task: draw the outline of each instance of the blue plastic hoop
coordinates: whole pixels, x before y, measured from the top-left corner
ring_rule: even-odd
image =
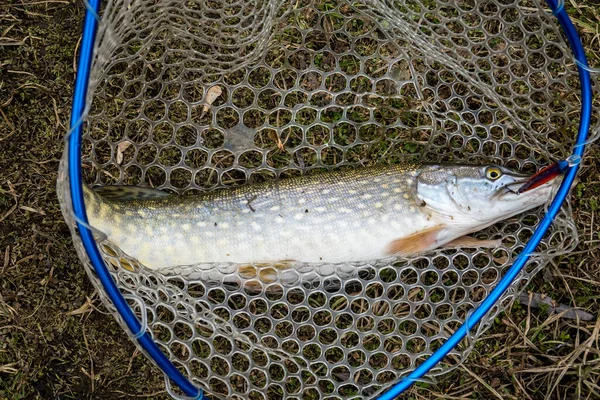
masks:
[[[86,12],[73,100],[68,143],[68,171],[72,204],[83,246],[106,293],[130,331],[140,345],[164,373],[188,396],[194,399],[207,399],[202,390],[193,385],[173,364],[161,351],[144,328],[120,292],[107,269],[91,232],[86,225],[88,221],[83,198],[81,168],[82,119],[85,107],[89,79],[98,24],[97,17],[100,7],[100,0],[90,0]],[[405,391],[416,381],[422,377],[454,348],[493,306],[523,268],[557,214],[574,180],[579,167],[578,163],[570,167],[548,211],[520,255],[496,287],[453,335],[434,353],[410,374],[391,387],[378,397],[378,400],[391,400]],[[588,131],[590,126],[592,93],[590,75],[586,57],[579,37],[563,6],[563,1],[546,0],[562,27],[571,46],[578,68],[581,85],[581,118],[573,156],[582,158]]]
[[[188,396],[194,399],[207,399],[202,390],[194,386],[173,364],[158,347],[139,321],[118,289],[107,269],[91,232],[85,224],[88,224],[83,197],[81,170],[81,154],[82,120],[86,99],[89,78],[93,56],[93,50],[98,24],[97,17],[100,6],[100,0],[90,0],[86,12],[78,67],[75,86],[70,124],[70,135],[68,141],[68,169],[73,210],[77,220],[77,225],[83,245],[98,277],[112,303],[129,329],[140,345],[164,373]]]

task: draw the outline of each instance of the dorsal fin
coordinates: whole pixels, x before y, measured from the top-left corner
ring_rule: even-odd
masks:
[[[149,199],[163,198],[169,196],[169,193],[156,189],[146,187],[126,186],[104,186],[92,189],[103,198],[118,201]]]

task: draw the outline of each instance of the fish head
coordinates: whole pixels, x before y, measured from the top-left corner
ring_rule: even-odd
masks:
[[[527,182],[531,177],[497,165],[477,166],[441,166],[433,165],[422,168],[417,179],[417,197],[422,206],[435,213],[446,217],[456,223],[464,222],[466,225],[483,227],[541,205],[547,202],[550,198],[552,190],[552,185],[556,178],[522,193],[518,193],[518,189]]]

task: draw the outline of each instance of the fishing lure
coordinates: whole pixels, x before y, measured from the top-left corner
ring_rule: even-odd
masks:
[[[517,194],[521,194],[540,186],[552,180],[558,176],[566,172],[566,171],[569,166],[569,162],[566,160],[562,160],[542,169],[535,174],[522,186],[517,190]]]

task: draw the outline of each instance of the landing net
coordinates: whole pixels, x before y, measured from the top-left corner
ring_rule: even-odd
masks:
[[[82,149],[84,181],[90,185],[144,185],[184,194],[325,170],[410,161],[481,164],[496,163],[529,172],[570,155],[580,114],[577,68],[554,18],[537,1],[348,1],[172,0],[138,1],[116,0],[106,3],[98,33],[89,83]],[[503,238],[503,246],[494,250],[439,250],[408,260],[382,260],[360,265],[308,265],[294,270],[227,264],[202,264],[157,272],[148,270],[106,240],[99,245],[113,279],[143,325],[158,346],[182,374],[207,393],[223,399],[340,399],[372,397],[423,362],[447,339],[491,291],[521,251],[543,215],[542,209],[500,223],[476,235],[483,239]],[[466,359],[476,339],[553,255],[570,251],[578,243],[569,208],[565,206],[519,278],[472,333],[431,374],[446,372]],[[66,151],[59,181],[59,197],[80,257],[104,302],[119,321],[123,322],[98,280],[75,229],[66,169]],[[181,392],[167,380],[168,391],[175,396]]]

